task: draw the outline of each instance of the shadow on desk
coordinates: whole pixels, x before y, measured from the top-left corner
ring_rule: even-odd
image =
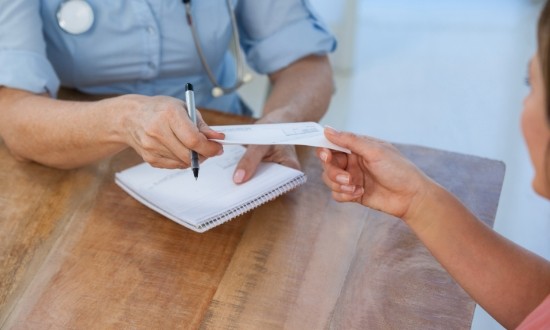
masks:
[[[17,163],[0,142],[0,327],[12,328],[99,329],[231,328],[344,329],[469,329],[475,304],[448,275],[400,220],[355,204],[341,204],[333,201],[321,178],[322,169],[311,148],[297,148],[308,181],[305,185],[238,218],[202,234],[191,231],[163,217],[134,200],[114,184],[114,173],[142,161],[131,149],[99,163],[71,171],[54,170],[37,164]],[[502,162],[415,146],[398,145],[399,149],[438,182],[453,192],[485,223],[493,225],[504,173]],[[252,119],[201,110],[206,122],[217,125],[248,122]]]

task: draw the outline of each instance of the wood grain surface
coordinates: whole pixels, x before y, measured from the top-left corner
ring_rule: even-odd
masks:
[[[320,177],[321,168],[312,148],[298,148],[300,160],[309,180],[305,185],[234,220],[201,234],[189,230],[165,218],[135,201],[114,183],[114,173],[142,161],[131,149],[104,161],[75,171],[59,171],[35,164],[16,163],[0,142],[0,327],[10,329],[396,329],[469,329],[475,304],[447,274],[399,219],[353,204],[341,204],[332,200]],[[504,172],[502,162],[415,146],[399,145],[400,149],[431,176],[453,192],[485,222],[492,226],[498,203]],[[212,125],[243,123],[252,120],[210,111],[202,111],[205,121]]]

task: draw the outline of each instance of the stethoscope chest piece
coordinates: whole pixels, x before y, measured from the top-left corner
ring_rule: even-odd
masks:
[[[94,22],[94,13],[92,8],[89,3],[84,0],[69,0],[61,3],[57,12],[57,17],[58,23],[61,29],[70,34],[76,35],[84,33],[90,30]]]

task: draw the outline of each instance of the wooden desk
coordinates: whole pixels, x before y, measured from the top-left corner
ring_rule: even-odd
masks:
[[[34,164],[17,163],[0,141],[0,328],[51,329],[174,329],[178,328],[285,329],[469,329],[475,304],[445,272],[421,244],[399,220],[357,205],[335,203],[320,178],[321,168],[312,148],[299,148],[299,155],[308,179],[307,184],[239,218],[202,234],[195,233],[155,213],[137,202],[114,184],[113,173],[138,163],[141,159],[130,149],[98,164],[74,171],[61,171]],[[504,171],[502,162],[413,146],[400,146],[401,150],[429,174],[460,197],[483,220],[491,226],[496,212]],[[206,121],[212,124],[235,124],[245,119],[212,112],[203,112]]]

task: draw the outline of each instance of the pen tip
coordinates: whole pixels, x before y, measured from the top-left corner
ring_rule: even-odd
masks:
[[[196,180],[198,179],[199,168],[198,170],[198,168],[194,168],[192,169],[193,173],[193,174]]]
[[[191,83],[186,83],[185,88],[186,91],[193,91],[193,87]]]

